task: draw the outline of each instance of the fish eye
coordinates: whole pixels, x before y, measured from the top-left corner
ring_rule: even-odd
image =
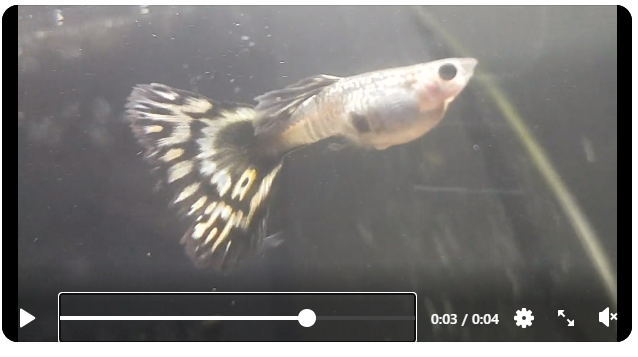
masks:
[[[452,64],[447,63],[449,64],[445,64],[440,67],[438,73],[441,79],[448,81],[454,79],[457,74],[457,70],[455,66]]]

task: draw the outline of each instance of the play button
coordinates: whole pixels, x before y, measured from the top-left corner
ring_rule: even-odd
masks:
[[[20,328],[21,328],[33,321],[35,318],[35,317],[24,310],[22,309],[20,309],[19,314],[19,318]]]

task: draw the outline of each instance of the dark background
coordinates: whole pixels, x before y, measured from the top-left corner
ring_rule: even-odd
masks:
[[[458,55],[408,7],[148,7],[126,7],[18,7],[5,12],[4,23],[18,11],[18,305],[37,318],[21,330],[2,324],[5,334],[21,341],[57,340],[57,294],[62,291],[410,291],[418,292],[418,341],[616,341],[615,320],[608,329],[597,321],[597,313],[612,304],[596,269],[585,252],[570,223],[523,147],[483,87],[475,79],[452,105],[443,123],[419,141],[380,152],[328,151],[320,144],[289,156],[282,172],[275,224],[286,229],[286,243],[229,277],[194,268],[178,242],[186,227],[167,206],[169,193],[153,193],[155,182],[123,118],[123,106],[133,84],[155,82],[202,93],[215,99],[250,102],[256,96],[314,74],[348,75]],[[511,7],[426,7],[480,61],[477,75],[492,76],[518,109],[593,226],[615,271],[617,256],[617,7]],[[499,326],[432,326],[430,314],[499,314]],[[186,331],[131,330],[159,340],[187,339],[191,335],[243,333],[229,324],[221,327],[185,326]],[[534,325],[524,330],[513,324],[515,311],[524,307],[534,311]],[[555,312],[560,308],[577,324],[572,328]],[[629,306],[624,306],[619,318],[629,320]],[[5,229],[5,253],[10,241]]]

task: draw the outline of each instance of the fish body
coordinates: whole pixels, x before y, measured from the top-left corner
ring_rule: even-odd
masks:
[[[328,138],[339,137],[351,146],[380,150],[410,142],[424,135],[441,121],[449,105],[465,87],[473,74],[477,61],[471,58],[450,58],[441,60],[366,73],[350,77],[320,75],[307,78],[282,89],[271,91],[255,98],[257,106],[219,102],[198,94],[158,84],[139,85],[134,88],[126,105],[133,132],[146,151],[145,158],[161,172],[163,182],[175,193],[173,203],[190,222],[190,227],[182,239],[188,254],[198,266],[212,266],[226,272],[265,247],[280,245],[279,234],[265,232],[269,204],[285,155],[293,150]]]
[[[329,76],[316,76],[281,90],[270,92],[255,99],[259,102],[256,108],[261,117],[257,120],[257,133],[266,132],[277,136],[277,142],[284,150],[313,143],[329,137],[340,136],[346,138],[351,144],[382,150],[392,146],[406,143],[420,137],[435,126],[443,117],[449,104],[462,90],[473,75],[477,60],[469,58],[452,58],[404,67],[387,69],[344,78]],[[321,90],[304,97],[305,90],[310,84],[322,84]]]

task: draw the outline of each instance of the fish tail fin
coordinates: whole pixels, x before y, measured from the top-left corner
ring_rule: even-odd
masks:
[[[198,94],[173,88],[160,84],[147,84],[134,87],[126,103],[127,114],[133,133],[139,142],[146,150],[145,159],[160,172],[162,182],[174,195],[172,202],[191,225],[181,240],[189,257],[200,267],[211,266],[222,271],[227,271],[262,250],[261,244],[268,236],[264,229],[273,183],[283,165],[282,157],[271,153],[255,134],[254,126],[255,112],[250,106],[238,104],[217,102]]]

